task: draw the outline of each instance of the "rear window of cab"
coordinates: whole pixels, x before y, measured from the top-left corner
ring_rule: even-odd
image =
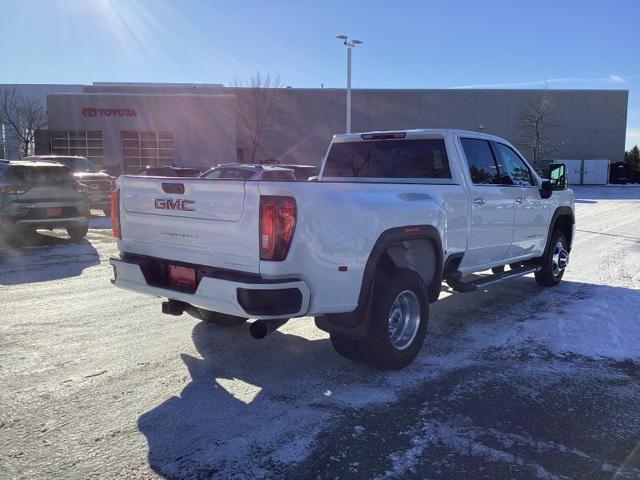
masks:
[[[444,139],[410,139],[408,140],[377,140],[335,143],[331,146],[323,172],[323,177],[413,179],[451,179],[451,172],[447,155]]]

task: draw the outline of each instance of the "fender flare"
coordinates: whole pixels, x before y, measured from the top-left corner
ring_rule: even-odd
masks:
[[[368,333],[368,314],[374,295],[374,278],[379,263],[389,245],[401,241],[427,239],[433,244],[436,263],[432,280],[427,286],[427,295],[430,303],[436,301],[441,288],[444,260],[444,256],[441,237],[437,228],[432,225],[411,225],[409,226],[397,227],[386,230],[377,239],[366,262],[358,299],[358,306],[354,311],[345,313],[323,315],[316,317],[315,322],[317,327],[325,331],[349,338],[362,338]]]
[[[551,236],[557,222],[560,217],[569,217],[571,225],[575,225],[575,220],[574,213],[571,207],[567,206],[559,206],[555,210],[550,222],[549,221],[549,225],[546,243],[542,258],[545,258],[548,253],[550,246]],[[569,246],[569,252],[571,249],[571,243]],[[570,242],[573,243],[573,237]]]

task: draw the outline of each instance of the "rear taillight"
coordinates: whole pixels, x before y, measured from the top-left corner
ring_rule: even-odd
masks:
[[[80,193],[87,193],[88,191],[88,186],[84,184],[80,183],[76,183],[75,186],[75,190]]]
[[[30,187],[22,185],[7,185],[3,186],[0,186],[0,193],[4,194],[13,195],[20,195],[25,193],[29,191]]]
[[[112,233],[114,237],[120,239],[121,237],[120,221],[119,202],[119,189],[114,189],[110,194],[111,220],[112,218]]]
[[[260,260],[280,261],[286,258],[293,235],[296,222],[296,205],[295,201],[292,197],[278,196],[260,196],[260,231],[259,235],[260,247]]]

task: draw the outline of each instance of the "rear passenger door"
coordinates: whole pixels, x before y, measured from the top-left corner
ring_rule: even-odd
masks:
[[[469,187],[471,199],[471,228],[468,251],[463,260],[461,267],[469,267],[485,265],[506,260],[509,256],[514,231],[515,209],[515,200],[507,190],[511,188],[502,184],[503,178],[490,141],[477,138],[467,138],[461,137],[460,142],[466,161]]]
[[[510,257],[532,256],[542,254],[545,246],[545,238],[547,234],[549,211],[549,200],[541,198],[539,188],[528,166],[515,150],[503,143],[495,142],[494,147],[498,160],[500,169],[504,174],[503,181],[510,186],[505,192],[512,197],[515,202],[515,210],[514,233]]]

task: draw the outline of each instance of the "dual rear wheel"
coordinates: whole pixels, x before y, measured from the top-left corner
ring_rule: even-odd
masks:
[[[426,287],[418,274],[412,271],[401,269],[394,269],[374,284],[374,298],[370,315],[369,333],[365,338],[356,340],[343,337],[332,333],[331,338],[332,345],[337,352],[351,360],[364,362],[385,369],[400,369],[411,363],[418,353],[426,337],[429,314],[429,308]],[[541,269],[535,272],[535,277],[538,284],[545,287],[557,285],[561,280],[569,260],[568,243],[565,234],[560,230],[554,230],[547,250],[540,260]],[[517,269],[522,264],[510,264],[511,269]],[[503,267],[496,269],[495,274],[505,271]]]
[[[365,338],[357,340],[345,338],[331,333],[331,342],[337,352],[352,360],[364,362],[380,368],[389,369],[400,369],[411,363],[417,355],[423,343],[427,333],[429,310],[426,287],[418,274],[412,271],[401,269],[394,269],[379,288],[374,287],[375,297],[372,306],[368,334]]]

